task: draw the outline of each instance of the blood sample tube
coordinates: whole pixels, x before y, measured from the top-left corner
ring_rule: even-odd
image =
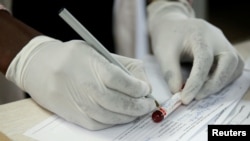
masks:
[[[162,120],[172,113],[175,109],[181,105],[181,98],[180,93],[177,93],[175,94],[168,100],[166,102],[163,106],[158,108],[157,110],[152,113],[152,120],[157,123],[161,122]]]

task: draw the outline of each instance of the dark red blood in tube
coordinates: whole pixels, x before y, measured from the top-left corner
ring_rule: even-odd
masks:
[[[161,122],[164,118],[164,113],[162,111],[158,110],[154,111],[156,112],[153,112],[152,116],[152,120],[157,123]]]

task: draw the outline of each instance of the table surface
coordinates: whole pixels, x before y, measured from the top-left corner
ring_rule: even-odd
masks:
[[[6,135],[12,140],[17,141],[34,141],[34,139],[28,137],[22,134],[26,131],[42,121],[48,118],[52,113],[48,111],[36,104],[33,100],[29,98],[30,99],[26,99],[13,102],[1,105],[0,106],[0,131],[4,133]],[[250,40],[235,45],[236,49],[240,52],[244,60],[246,60],[250,54]],[[250,101],[250,89],[249,89],[244,97],[244,99],[246,99]]]

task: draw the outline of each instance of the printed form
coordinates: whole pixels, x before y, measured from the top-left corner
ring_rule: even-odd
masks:
[[[98,131],[90,131],[66,121],[56,116],[55,115],[35,126],[24,133],[25,135],[38,140],[55,141],[66,141],[70,140],[79,141],[85,140],[98,141],[154,141],[168,140],[173,141],[187,141],[194,137],[197,133],[201,132],[202,133],[197,135],[204,135],[208,124],[212,123],[216,123],[215,118],[225,122],[227,115],[226,109],[233,109],[236,104],[243,96],[247,90],[250,84],[250,71],[244,71],[241,77],[217,94],[204,99],[203,100],[195,101],[186,106],[182,105],[175,111],[160,123],[154,123],[151,118],[151,114],[142,117],[128,124],[121,125]],[[150,65],[146,65],[152,70],[147,69],[147,73],[155,73],[153,74],[149,74],[149,80],[151,81],[153,90],[153,96],[164,99],[159,103],[162,103],[170,97],[170,92],[165,89],[166,85],[164,83],[164,88],[160,88],[162,85],[158,83],[162,81],[162,77],[156,79],[157,75],[155,69],[158,69],[157,66],[153,67],[151,66],[157,64],[150,60]],[[242,123],[249,119],[249,115],[242,115]],[[203,137],[204,141],[208,136],[198,136],[200,141]],[[244,103],[241,109],[235,109],[236,113],[243,109],[244,111]],[[159,94],[166,94],[163,96],[159,96]]]

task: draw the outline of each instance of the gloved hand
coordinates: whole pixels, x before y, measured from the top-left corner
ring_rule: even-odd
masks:
[[[194,99],[201,99],[206,97],[219,91],[239,76],[243,70],[244,64],[242,59],[234,47],[230,43],[218,28],[203,20],[195,18],[193,10],[187,2],[171,2],[166,0],[162,1],[158,0],[150,4],[148,8],[149,20],[148,18],[149,33],[151,38],[153,51],[159,62],[162,68],[163,73],[171,91],[175,93],[181,90],[182,86],[185,82],[185,86],[181,93],[183,103],[186,104],[190,103]],[[181,70],[181,63],[188,62],[193,63],[191,71],[186,82],[184,81]]]
[[[78,40],[74,40],[67,42],[63,42],[44,36],[39,36],[32,39],[12,61],[6,73],[7,78],[12,81],[25,91],[27,91],[36,102],[65,119],[91,130],[96,130],[106,128],[117,124],[121,124],[129,122],[151,111],[156,107],[153,99],[144,97],[151,93],[151,88],[146,78],[143,67],[142,62],[136,60],[116,55],[112,55],[125,66],[133,75],[129,75],[120,68],[110,63],[85,42]]]

